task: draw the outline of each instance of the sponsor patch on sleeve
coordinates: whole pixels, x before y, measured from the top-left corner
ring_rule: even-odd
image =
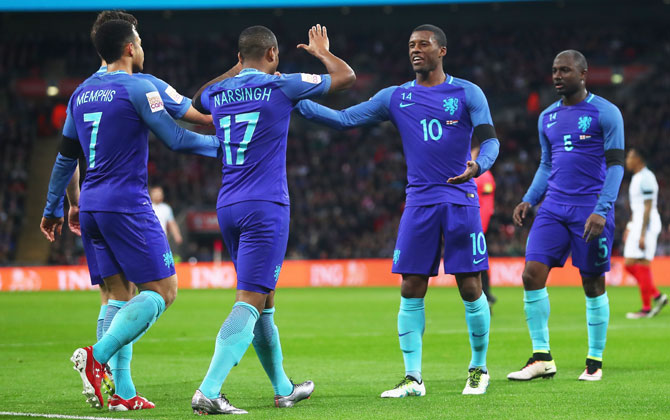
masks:
[[[168,86],[165,91],[166,94],[173,100],[178,104],[180,104],[183,100],[183,96],[176,91],[172,86],[168,85]]]
[[[152,113],[164,110],[164,105],[159,93],[156,91],[146,93],[146,96]]]
[[[320,84],[322,80],[321,76],[316,74],[313,74],[301,73],[301,80],[304,82],[315,84]]]

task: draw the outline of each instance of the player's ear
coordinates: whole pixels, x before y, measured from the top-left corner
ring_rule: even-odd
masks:
[[[238,57],[238,61],[241,63],[243,63],[243,57],[240,55],[242,54],[238,52],[237,57]]]
[[[277,59],[277,48],[274,46],[271,47],[267,49],[265,57],[268,62],[275,62]]]
[[[446,56],[447,51],[447,47],[445,46],[441,47],[440,48],[439,57],[442,57]]]

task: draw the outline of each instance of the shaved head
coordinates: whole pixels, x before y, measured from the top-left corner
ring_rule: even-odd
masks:
[[[580,52],[576,50],[571,49],[560,52],[558,55],[557,53],[556,59],[563,56],[571,58],[574,62],[579,70],[580,71],[588,70],[587,62],[585,56]]]

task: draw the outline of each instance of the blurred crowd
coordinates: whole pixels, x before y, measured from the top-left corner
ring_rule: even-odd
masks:
[[[660,209],[665,228],[659,242],[659,253],[670,254],[668,189],[670,150],[665,141],[670,133],[670,45],[663,25],[559,26],[524,28],[501,24],[474,30],[464,25],[447,28],[449,44],[444,67],[449,74],[476,82],[487,96],[501,145],[501,153],[492,171],[496,180],[496,208],[487,237],[490,256],[523,256],[529,224],[519,229],[512,225],[511,212],[529,186],[539,162],[540,151],[537,136],[537,118],[542,109],[557,99],[550,85],[551,62],[556,53],[569,47],[581,50],[593,66],[620,68],[629,65],[644,65],[651,69],[637,80],[595,87],[591,90],[617,104],[624,114],[627,144],[641,147],[648,151],[661,188]],[[391,123],[338,132],[307,122],[295,113],[292,119],[287,148],[287,171],[292,206],[288,258],[387,258],[392,255],[398,223],[404,207],[406,171],[400,138]],[[231,67],[236,59],[236,33],[207,34],[143,31],[139,24],[146,56],[145,70],[165,80],[189,97],[201,84]],[[5,90],[0,107],[0,162],[0,264],[11,264],[17,231],[38,226],[22,226],[22,199],[26,186],[29,154],[36,140],[35,111]],[[356,32],[338,33],[331,29],[331,50],[349,62],[359,77],[354,89],[323,99],[323,103],[339,109],[365,100],[384,87],[413,79],[407,53],[408,32],[395,31],[371,32],[362,27]],[[166,200],[183,226],[187,210],[214,210],[220,179],[220,161],[174,153],[152,138],[149,161],[149,184],[164,187]],[[44,76],[49,64],[70,77],[85,77],[97,70],[99,63],[86,33],[48,36],[34,35],[0,41],[2,79],[9,80],[31,74]],[[280,72],[318,72],[323,70],[316,60],[293,47],[303,40],[303,32],[278,22],[273,28],[280,42]],[[185,258],[211,259],[214,235],[195,235],[182,228],[187,240],[174,252]],[[66,234],[64,240],[52,249],[51,263],[80,263],[82,247],[71,234]],[[627,197],[630,174],[626,175],[617,203],[617,230],[614,255],[620,254],[622,230],[629,216]],[[210,128],[194,127],[201,132]]]

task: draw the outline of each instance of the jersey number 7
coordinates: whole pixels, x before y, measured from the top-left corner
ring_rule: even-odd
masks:
[[[83,116],[85,122],[92,122],[92,128],[89,147],[90,151],[89,156],[89,168],[94,168],[95,164],[95,149],[97,142],[97,136],[102,115],[102,112],[95,112],[93,113],[85,113]]]
[[[235,165],[240,165],[244,163],[244,154],[247,149],[248,145],[252,139],[260,114],[259,112],[253,112],[233,115],[235,123],[248,123],[242,140],[239,144],[236,156]],[[220,126],[224,131],[224,145],[226,164],[229,165],[233,165],[232,160],[232,154],[230,145],[231,141],[230,128],[231,130],[231,116],[226,116],[220,119]]]

